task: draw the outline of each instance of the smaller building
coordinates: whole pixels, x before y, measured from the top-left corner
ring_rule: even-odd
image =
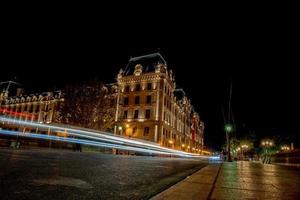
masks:
[[[61,91],[57,91],[53,92],[46,92],[35,94],[25,95],[20,93],[15,96],[10,97],[2,93],[1,95],[2,99],[1,98],[0,113],[3,115],[12,117],[16,119],[20,119],[39,122],[40,123],[50,123],[56,119],[57,114],[57,109],[59,105],[63,100],[61,97]]]

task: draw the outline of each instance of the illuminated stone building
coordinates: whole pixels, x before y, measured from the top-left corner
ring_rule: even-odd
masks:
[[[190,101],[182,89],[177,89],[174,77],[172,70],[168,70],[166,60],[158,53],[138,57],[130,58],[129,62],[124,70],[121,69],[117,77],[117,83],[118,89],[114,133],[125,136],[142,139],[158,143],[162,146],[164,146],[176,149],[196,152],[201,150],[203,146],[203,134],[204,126],[200,119],[199,115],[194,111]],[[192,124],[195,129],[192,130]]]
[[[104,110],[101,115],[101,126],[103,130],[127,137],[142,139],[154,142],[166,147],[193,152],[200,152],[204,147],[203,139],[204,125],[200,118],[199,114],[195,111],[183,89],[176,88],[176,84],[173,72],[169,69],[165,60],[159,53],[156,53],[138,57],[130,58],[126,68],[118,73],[116,83],[104,85],[103,90],[108,90],[105,93],[105,100],[103,104]],[[9,96],[6,88],[0,95],[0,113],[6,115],[19,119],[34,121],[41,123],[50,123],[56,120],[61,106],[69,106],[63,103],[63,94],[60,92],[47,92],[38,94],[26,95],[22,94],[22,90],[18,90],[16,96]]]
[[[57,112],[57,108],[59,104],[62,100],[60,91],[52,92],[47,92],[36,94],[24,95],[20,92],[20,88],[15,96],[8,96],[7,92],[2,92],[1,95],[0,113],[3,115],[7,115],[16,119],[20,119],[32,121],[36,121],[40,123],[50,123],[56,118]]]

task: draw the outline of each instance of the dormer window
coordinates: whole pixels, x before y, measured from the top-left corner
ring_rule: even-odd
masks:
[[[142,71],[142,65],[140,64],[138,64],[135,66],[134,75],[137,76],[141,75]]]

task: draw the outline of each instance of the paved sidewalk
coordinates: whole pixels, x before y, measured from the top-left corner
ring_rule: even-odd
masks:
[[[174,200],[181,199],[251,199],[300,199],[300,168],[275,165],[264,165],[259,163],[247,162],[233,162],[231,163],[224,163],[221,165],[210,165],[200,170],[191,176],[182,181],[165,191],[152,198],[154,200],[170,199]]]

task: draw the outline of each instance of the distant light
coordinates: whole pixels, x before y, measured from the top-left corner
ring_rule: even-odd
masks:
[[[118,128],[121,132],[122,128],[120,125]]]
[[[129,128],[129,124],[126,124],[126,128]]]

